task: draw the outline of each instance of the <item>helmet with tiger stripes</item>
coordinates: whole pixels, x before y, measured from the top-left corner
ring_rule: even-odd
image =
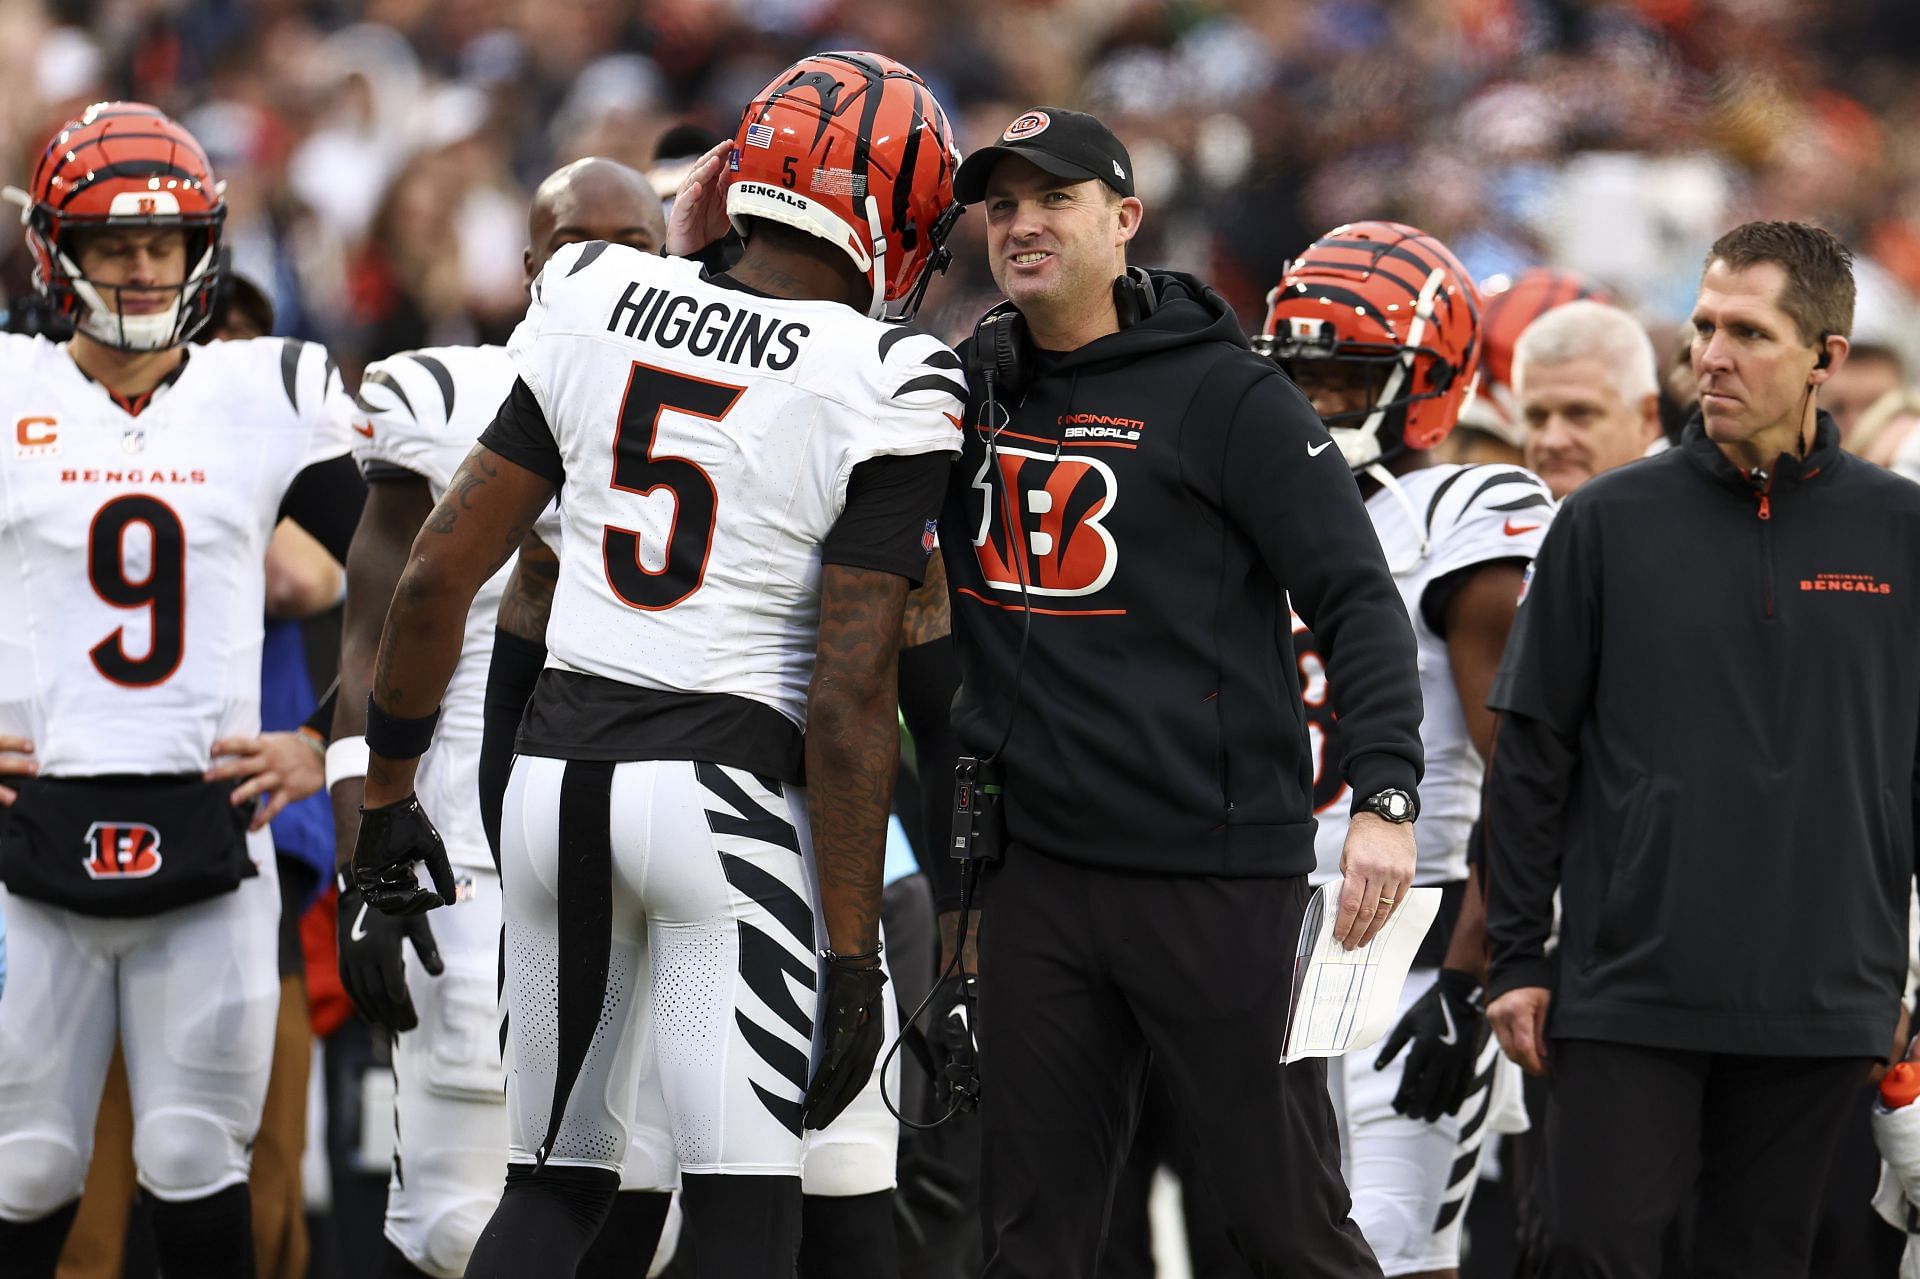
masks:
[[[1560,305],[1583,298],[1611,303],[1613,297],[1600,285],[1574,272],[1535,266],[1512,276],[1495,275],[1481,283],[1482,309],[1482,379],[1475,398],[1463,413],[1462,422],[1490,432],[1518,447],[1524,442],[1519,411],[1512,388],[1513,359],[1519,336],[1534,320]]]
[[[1610,303],[1614,300],[1606,289],[1576,272],[1534,266],[1512,277],[1494,276],[1482,286],[1483,309],[1483,365],[1488,381],[1504,387],[1511,387],[1514,350],[1521,333],[1538,317],[1557,307],[1576,300],[1587,299]]]
[[[219,241],[227,207],[204,150],[187,130],[158,109],[145,103],[115,101],[93,104],[51,138],[37,161],[28,190],[7,187],[6,197],[20,204],[36,285],[57,317],[101,344],[127,351],[154,351],[182,345],[211,319],[219,271]],[[171,304],[148,314],[123,314],[122,293],[133,288],[89,280],[80,269],[75,237],[106,227],[179,227],[186,237],[185,278],[142,291],[173,290]]]
[[[737,231],[746,217],[780,222],[824,238],[846,252],[874,289],[866,314],[875,319],[903,321],[915,314],[933,275],[944,271],[951,258],[945,241],[961,211],[953,196],[953,177],[960,157],[947,116],[922,78],[905,65],[881,55],[864,52],[823,52],[804,58],[779,74],[746,107],[735,141],[726,207]]]
[[[1404,451],[1432,449],[1452,430],[1477,380],[1481,339],[1480,298],[1468,272],[1441,242],[1415,227],[1387,221],[1367,221],[1340,226],[1317,240],[1287,266],[1282,280],[1268,296],[1268,315],[1254,348],[1291,371],[1304,361],[1338,361],[1366,372],[1370,391],[1366,407],[1329,416],[1325,422],[1351,469],[1358,471]]]

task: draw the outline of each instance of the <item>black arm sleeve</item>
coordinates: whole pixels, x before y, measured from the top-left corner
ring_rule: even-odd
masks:
[[[328,688],[316,707],[304,722],[303,726],[317,734],[323,742],[331,742],[332,725],[338,696],[339,682],[337,677]]]
[[[942,637],[901,651],[898,664],[899,705],[914,746],[919,783],[921,839],[915,843],[938,910],[958,910],[961,896],[960,863],[949,855],[954,793],[954,767],[959,752],[952,728],[951,706],[959,684],[959,668],[951,636]]]
[[[1510,712],[1501,718],[1486,785],[1483,830],[1486,857],[1487,929],[1491,955],[1487,992],[1489,1000],[1511,989],[1552,985],[1545,947],[1552,927],[1554,894],[1559,884],[1565,802],[1578,765],[1577,747],[1542,720]]]
[[[948,453],[871,458],[856,465],[849,480],[845,507],[822,545],[822,563],[894,573],[917,585],[922,581],[933,546],[933,531],[952,460]]]
[[[1338,763],[1353,792],[1354,808],[1385,788],[1415,790],[1425,764],[1421,740],[1422,701],[1414,637],[1407,613],[1352,475],[1307,400],[1277,369],[1268,368],[1242,395],[1225,422],[1210,476],[1231,519],[1247,534],[1323,648],[1345,756]]]
[[[484,832],[497,869],[500,863],[500,831],[505,791],[508,784],[518,728],[548,655],[544,645],[497,627],[484,699],[483,730],[478,769],[478,791]]]
[[[562,457],[550,425],[534,394],[522,379],[517,380],[492,422],[480,436],[479,443],[500,456],[560,486],[565,478]]]
[[[352,456],[343,455],[310,464],[297,474],[283,498],[279,514],[292,520],[316,539],[336,561],[344,564],[365,501],[366,487]]]

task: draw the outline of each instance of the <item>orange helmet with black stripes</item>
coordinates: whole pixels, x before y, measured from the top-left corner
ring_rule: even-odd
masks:
[[[1489,382],[1510,388],[1514,350],[1521,333],[1535,320],[1548,311],[1571,301],[1587,298],[1610,303],[1613,297],[1602,287],[1578,273],[1536,266],[1513,276],[1494,276],[1482,286],[1483,308],[1483,364]]]
[[[1524,443],[1519,411],[1511,385],[1514,352],[1520,335],[1535,319],[1556,307],[1585,297],[1610,302],[1612,297],[1598,285],[1577,273],[1535,266],[1512,276],[1498,274],[1482,282],[1482,378],[1476,396],[1462,414],[1462,422],[1489,432],[1517,447]]]
[[[945,240],[961,211],[951,189],[959,155],[946,114],[922,78],[900,62],[868,52],[825,52],[806,57],[779,74],[747,107],[735,139],[726,209],[739,230],[743,218],[761,218],[790,225],[826,239],[847,253],[874,288],[867,314],[876,319],[905,320],[914,314],[933,275],[945,270],[951,256]]]
[[[182,345],[211,318],[218,273],[219,241],[226,208],[205,151],[187,130],[153,106],[135,102],[97,102],[51,137],[39,158],[28,189],[8,188],[5,195],[20,206],[37,287],[60,318],[102,344],[135,352]],[[166,307],[146,314],[122,314],[121,295],[133,288],[88,280],[79,267],[74,237],[102,227],[181,227],[186,239],[185,273]]]
[[[1480,297],[1466,269],[1440,241],[1414,227],[1384,220],[1344,225],[1322,236],[1291,262],[1269,298],[1268,316],[1254,347],[1292,372],[1302,361],[1338,361],[1364,371],[1369,389],[1365,407],[1329,416],[1325,421],[1351,468],[1358,470],[1403,451],[1431,449],[1452,430],[1478,376],[1481,335]]]

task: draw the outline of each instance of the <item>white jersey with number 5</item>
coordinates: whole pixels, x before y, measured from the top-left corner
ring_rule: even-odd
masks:
[[[728,694],[770,706],[802,728],[818,625],[821,545],[845,506],[848,481],[856,464],[878,457],[957,451],[965,388],[956,355],[936,339],[871,320],[839,303],[772,298],[704,278],[698,263],[592,242],[556,253],[536,283],[530,311],[508,345],[516,367],[546,417],[563,462],[561,571],[548,636],[551,665],[669,693]]]
[[[1484,764],[1469,735],[1440,622],[1444,612],[1428,594],[1436,583],[1479,565],[1511,561],[1528,562],[1535,556],[1555,508],[1550,493],[1533,473],[1508,465],[1435,465],[1398,477],[1405,500],[1382,488],[1366,504],[1413,625],[1424,707],[1421,736],[1426,762],[1420,789],[1421,809],[1416,827],[1417,855],[1416,884],[1439,885],[1466,879],[1468,835],[1477,817]],[[1296,615],[1291,622],[1315,771],[1316,860],[1315,885],[1338,881],[1352,796],[1339,775],[1340,748],[1325,665],[1313,636]]]
[[[395,355],[367,367],[357,397],[362,412],[354,420],[354,456],[371,481],[383,466],[422,478],[436,503],[513,386],[515,372],[503,346],[429,348]],[[443,698],[434,743],[421,760],[415,788],[457,864],[493,868],[479,814],[478,765],[484,722],[485,689],[500,601],[515,560],[511,559],[477,591],[468,613],[460,656]]]
[[[216,738],[258,731],[266,547],[287,487],[304,466],[348,452],[350,404],[324,348],[270,337],[193,347],[178,375],[140,403],[126,404],[81,372],[65,347],[39,338],[0,335],[0,731],[32,738],[42,773],[56,775],[200,773]]]

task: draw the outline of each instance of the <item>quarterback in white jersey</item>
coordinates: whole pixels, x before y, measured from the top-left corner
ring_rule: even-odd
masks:
[[[0,848],[13,983],[0,1007],[0,1251],[9,1274],[52,1277],[88,1165],[103,1080],[117,1038],[129,1067],[139,1183],[151,1206],[161,1265],[170,1273],[223,1276],[254,1273],[245,1180],[267,1082],[279,993],[276,948],[280,904],[271,840],[232,805],[233,787],[206,780],[216,740],[258,733],[266,544],[283,513],[342,556],[360,489],[346,455],[348,404],[332,362],[319,346],[270,338],[184,346],[210,316],[222,206],[203,152],[189,134],[151,106],[104,102],[49,142],[24,201],[38,287],[76,333],[68,344],[11,335],[0,340],[0,414],[9,425],[0,463],[0,738],[32,741],[38,775],[17,780]]]
[[[479,769],[488,664],[510,563],[481,585],[466,616],[459,660],[447,687],[434,746],[422,757],[416,791],[436,820],[457,877],[456,899],[446,911],[396,919],[370,909],[348,877],[342,876],[339,934],[342,982],[364,1015],[394,1034],[395,1150],[387,1204],[383,1279],[423,1275],[451,1279],[464,1273],[473,1246],[499,1198],[507,1139],[504,1081],[498,1026],[500,879],[481,816]],[[504,346],[432,348],[403,353],[372,364],[361,378],[354,453],[369,483],[370,496],[350,553],[341,689],[329,769],[342,864],[351,857],[366,766],[365,709],[380,632],[399,573],[422,524],[513,387],[516,372]],[[607,240],[652,253],[665,241],[664,211],[641,174],[608,160],[587,159],[569,165],[544,180],[530,206],[526,266],[530,281],[556,249],[589,240]]]
[[[1509,1123],[1518,1099],[1518,1074],[1491,1039],[1476,1003],[1484,959],[1448,955],[1454,919],[1480,905],[1468,854],[1493,727],[1485,703],[1529,564],[1554,510],[1551,496],[1539,478],[1518,467],[1434,465],[1429,451],[1451,431],[1476,375],[1479,353],[1478,299],[1473,283],[1446,247],[1414,227],[1367,221],[1336,229],[1292,262],[1274,294],[1260,347],[1284,365],[1320,413],[1367,493],[1367,507],[1415,632],[1424,710],[1420,733],[1426,760],[1417,825],[1415,884],[1442,887],[1444,906],[1402,994],[1402,1018],[1376,1060],[1350,1053],[1330,1072],[1356,1220],[1388,1276],[1451,1276],[1458,1272],[1461,1228],[1489,1132]],[[1317,885],[1339,882],[1351,797],[1340,782],[1342,750],[1326,673],[1313,637],[1296,617],[1292,631],[1315,770]]]
[[[951,130],[922,80],[876,54],[838,53],[812,56],[779,76],[748,109],[735,143],[726,205],[746,243],[739,262],[722,273],[597,242],[555,254],[534,285],[531,310],[509,346],[520,380],[423,530],[393,597],[369,706],[370,765],[353,877],[373,905],[405,914],[451,895],[445,856],[413,793],[414,773],[454,659],[434,630],[461,613],[563,484],[560,574],[548,639],[552,655],[527,711],[500,827],[507,965],[510,1161],[506,1193],[466,1272],[478,1278],[573,1268],[618,1184],[636,1068],[639,954],[648,954],[652,1032],[681,1172],[686,1218],[703,1270],[737,1276],[792,1275],[799,1246],[801,1131],[828,1124],[866,1084],[880,1047],[884,979],[877,938],[881,860],[897,749],[893,668],[906,592],[923,573],[965,389],[954,354],[937,341],[874,322],[915,304],[954,217]]]

